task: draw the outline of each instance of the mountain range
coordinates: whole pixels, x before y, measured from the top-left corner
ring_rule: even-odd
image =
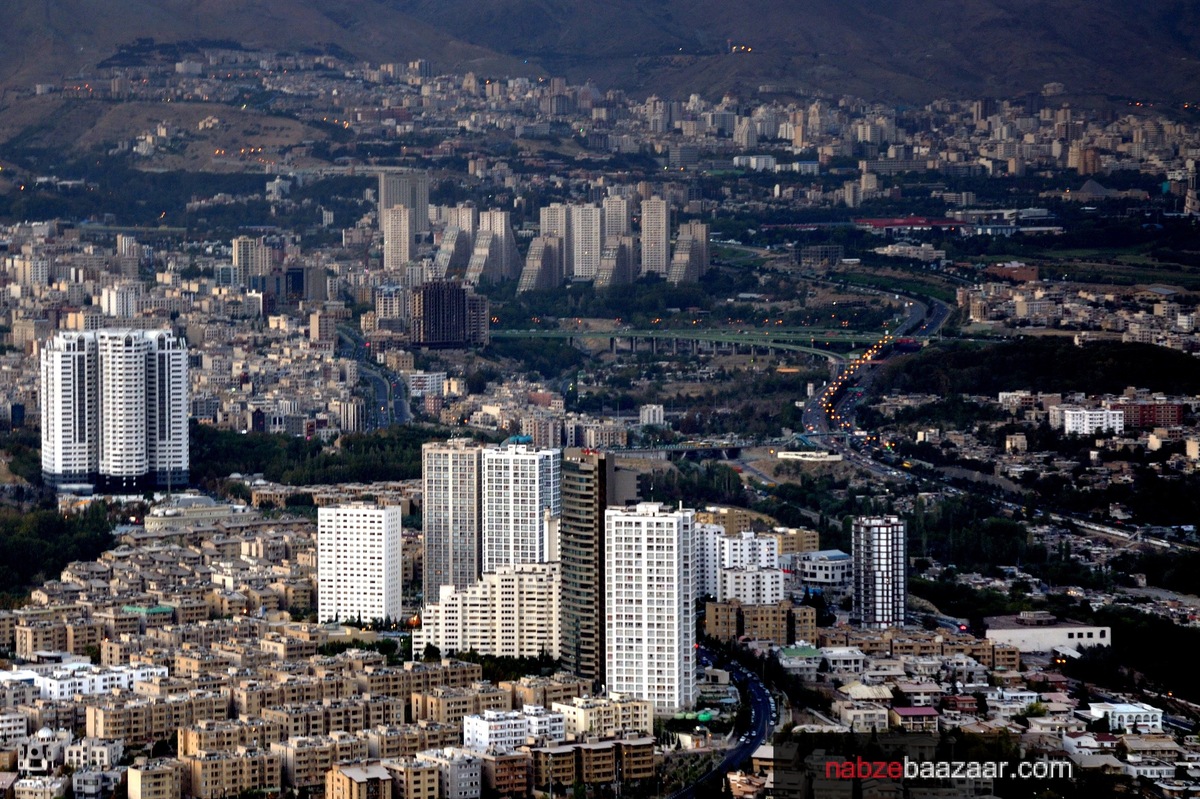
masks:
[[[843,92],[903,103],[946,97],[1008,96],[1040,90],[1045,82],[1062,82],[1071,94],[1156,102],[1200,102],[1200,3],[1190,0],[917,0],[619,0],[201,0],[14,0],[0,29],[0,86],[27,86],[31,81],[90,73],[121,46],[141,37],[162,41],[230,40],[284,50],[331,50],[378,62],[428,58],[439,72],[475,72],[487,75],[564,75],[574,82],[590,79],[602,88],[619,87],[636,94],[749,93],[768,83],[785,91]]]

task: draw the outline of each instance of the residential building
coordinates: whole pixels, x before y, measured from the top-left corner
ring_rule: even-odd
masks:
[[[631,508],[607,510],[605,515],[606,673],[608,690],[651,700],[657,713],[672,713],[692,706],[696,698],[694,580],[694,510],[669,510],[658,503],[641,503]]]
[[[480,575],[481,555],[480,521],[481,517],[480,492],[482,446],[469,439],[453,439],[443,442],[429,442],[422,446],[422,521],[424,552],[423,592],[427,603],[439,598],[442,584],[464,589],[474,584]]]
[[[428,172],[415,170],[389,171],[379,173],[377,201],[381,219],[385,210],[398,206],[405,206],[411,210],[412,231],[416,234],[426,234],[429,230],[429,197],[430,181]]]
[[[641,239],[642,251],[641,274],[657,274],[666,279],[670,264],[670,216],[668,203],[662,198],[655,196],[641,202]]]
[[[423,652],[427,644],[433,644],[444,654],[475,651],[481,654],[510,657],[559,656],[560,604],[562,594],[560,565],[556,563],[528,563],[500,566],[496,571],[484,573],[479,581],[467,588],[457,589],[450,585],[440,586],[438,602],[425,605],[421,626],[413,635],[414,652]]]
[[[189,472],[188,414],[190,409],[186,343],[168,331],[103,329],[83,332],[59,332],[45,343],[41,357],[42,462],[44,477],[49,485],[92,484],[109,491],[128,492],[159,486],[186,486]]]
[[[518,443],[483,449],[481,465],[481,509],[482,568],[484,572],[494,572],[501,566],[557,560],[557,520],[561,514],[561,449],[535,449]]]
[[[323,621],[356,619],[365,621],[401,618],[403,614],[401,602],[402,590],[401,569],[402,508],[398,506],[378,506],[366,502],[318,509],[317,559],[318,563],[318,617]]]
[[[907,585],[907,556],[905,523],[897,516],[857,517],[852,524],[852,545],[854,596],[854,614],[863,627],[878,629],[904,626],[906,615]]]

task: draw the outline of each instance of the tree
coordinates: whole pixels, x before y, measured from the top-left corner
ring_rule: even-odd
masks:
[[[427,643],[422,654],[422,660],[425,662],[439,662],[442,658],[441,652],[438,647],[431,643]]]

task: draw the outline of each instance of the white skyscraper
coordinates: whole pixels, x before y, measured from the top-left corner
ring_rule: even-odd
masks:
[[[452,439],[445,442],[429,442],[422,446],[423,465],[422,474],[423,485],[422,514],[424,553],[423,566],[424,570],[423,585],[424,599],[427,604],[438,602],[440,586],[448,584],[462,590],[474,584],[480,573],[480,473],[483,447],[470,439]]]
[[[608,691],[631,695],[652,702],[656,713],[663,714],[692,707],[697,697],[695,670],[695,630],[693,550],[694,511],[689,509],[669,510],[659,503],[640,503],[633,508],[605,510],[606,676]]]
[[[383,235],[383,266],[386,271],[403,271],[406,265],[413,260],[414,242],[414,211],[407,206],[399,205],[380,210],[380,218]]]
[[[46,482],[54,487],[72,483],[98,483],[103,490],[138,491],[153,487],[186,486],[189,472],[188,416],[189,412],[187,351],[184,342],[168,331],[104,329],[80,333],[60,332],[45,343],[41,360],[42,465]]]
[[[561,449],[534,449],[522,444],[486,448],[482,454],[481,505],[482,571],[491,573],[501,566],[528,563],[541,563],[557,559],[556,526],[547,522],[561,516]]]
[[[907,591],[906,580],[906,524],[896,516],[856,517],[852,529],[852,548],[854,595],[854,614],[865,628],[880,629],[904,626]]]
[[[603,242],[603,212],[601,208],[591,204],[571,207],[571,219],[573,280],[594,280],[599,272],[601,253]]]
[[[318,515],[317,557],[318,589],[318,619],[323,622],[333,620],[371,620],[398,619],[402,616],[402,565],[401,561],[402,509],[399,505],[382,507],[366,503],[319,508]]]
[[[495,256],[498,260],[498,270],[504,279],[514,279],[519,278],[522,266],[512,230],[510,212],[495,209],[482,212],[479,216],[479,230],[492,233]]]
[[[381,227],[383,223],[383,210],[401,205],[412,209],[412,230],[414,234],[423,234],[429,232],[429,173],[424,171],[404,171],[402,172],[384,172],[379,175],[378,194],[377,200]]]
[[[642,248],[642,274],[659,274],[665,278],[669,270],[670,262],[669,208],[666,201],[658,197],[653,197],[642,202],[641,236]]]

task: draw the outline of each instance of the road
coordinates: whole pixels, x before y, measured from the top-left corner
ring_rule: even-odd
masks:
[[[385,428],[393,424],[406,424],[412,419],[406,390],[403,381],[395,381],[370,358],[370,352],[357,332],[348,327],[340,327],[338,331],[340,339],[347,355],[358,362],[360,375],[372,384],[376,399],[369,408],[367,415],[367,430]]]
[[[669,799],[694,799],[697,788],[701,785],[735,770],[748,760],[755,750],[769,739],[774,729],[776,711],[771,707],[772,699],[761,678],[718,653],[702,647],[698,649],[698,657],[719,668],[729,670],[733,681],[738,685],[744,697],[748,696],[751,714],[749,731],[734,731],[741,733],[737,743],[716,766],[689,786],[682,789],[671,795]]]

